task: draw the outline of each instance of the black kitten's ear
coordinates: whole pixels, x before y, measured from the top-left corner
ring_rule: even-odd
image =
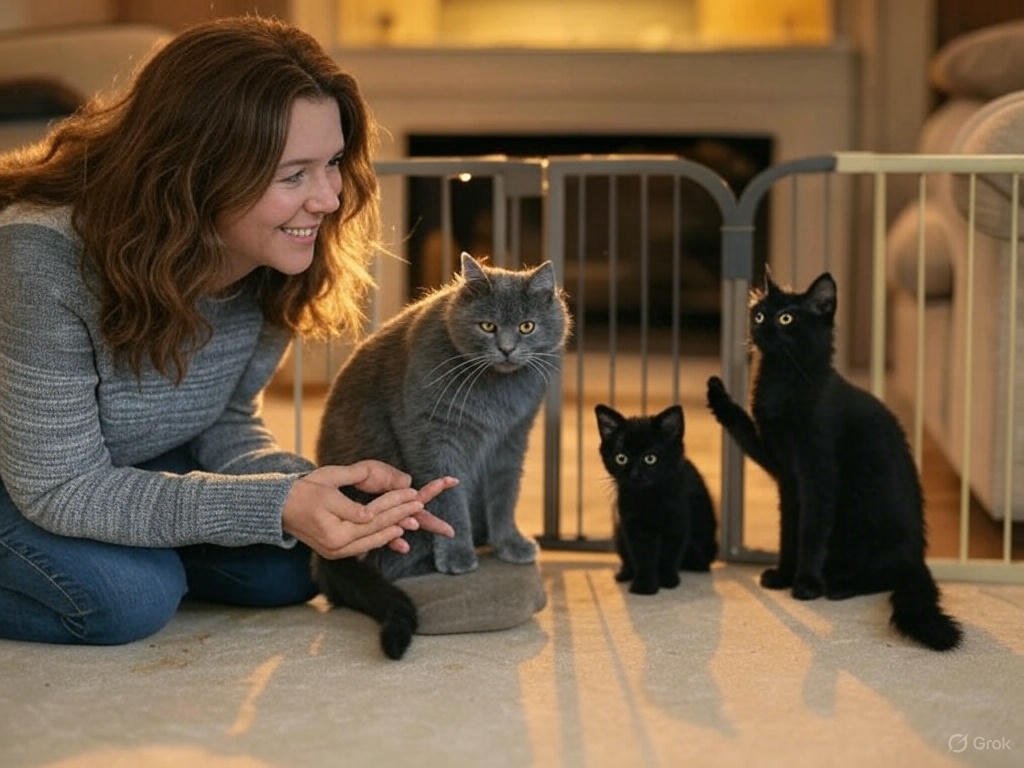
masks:
[[[461,264],[461,272],[462,276],[466,282],[471,284],[478,281],[483,281],[480,285],[489,285],[489,280],[480,263],[475,260],[469,253],[464,251],[460,254]]]
[[[763,292],[766,296],[771,293],[781,291],[780,287],[776,284],[772,278],[771,269],[767,261],[764,265],[764,281]]]
[[[665,409],[655,417],[655,421],[659,429],[669,438],[677,438],[681,440],[684,434],[685,424],[683,412],[680,405],[674,405]]]
[[[625,417],[621,414],[608,406],[601,404],[595,405],[595,411],[599,432],[602,439],[606,438],[620,428],[625,421]]]
[[[836,310],[837,302],[835,282],[830,273],[825,272],[813,282],[805,294],[804,302],[815,313],[822,316],[833,317]]]

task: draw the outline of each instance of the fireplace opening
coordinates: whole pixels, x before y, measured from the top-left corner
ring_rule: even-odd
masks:
[[[585,179],[583,212],[579,210],[579,180],[570,180],[566,191],[567,243],[564,281],[573,314],[593,329],[609,324],[609,317],[627,334],[644,322],[654,333],[678,325],[687,341],[706,352],[717,348],[721,304],[720,235],[721,215],[708,193],[695,183],[682,178],[678,194],[679,233],[674,233],[674,192],[671,178],[652,176],[647,179],[648,231],[641,231],[641,178],[597,176]],[[730,135],[448,134],[419,133],[408,136],[409,157],[460,157],[494,155],[522,158],[588,154],[675,155],[703,164],[721,176],[738,196],[753,177],[772,164],[773,142],[769,136]],[[408,220],[409,296],[416,296],[443,281],[440,202],[436,179],[407,179]],[[491,180],[474,179],[451,185],[451,249],[486,257],[492,249]],[[519,257],[523,264],[539,264],[543,259],[541,199],[523,198],[520,208]],[[754,274],[760,274],[767,254],[770,197],[765,200],[755,225]],[[646,291],[637,278],[644,238],[648,251]],[[678,240],[680,251],[678,273],[673,268],[673,247]],[[580,261],[578,235],[581,215],[585,247]],[[674,273],[679,275],[678,299],[674,302],[671,288]],[[610,269],[609,252],[615,253],[615,267]],[[612,274],[616,275],[615,290],[609,284]],[[614,236],[608,224],[614,215]],[[680,307],[674,319],[673,306]]]

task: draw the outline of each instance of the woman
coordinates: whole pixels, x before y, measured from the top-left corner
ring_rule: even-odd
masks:
[[[377,461],[319,468],[278,446],[259,418],[260,396],[294,334],[321,337],[358,327],[377,227],[376,184],[369,157],[375,127],[353,79],[342,72],[310,36],[281,22],[251,17],[202,23],[171,40],[141,69],[127,93],[111,103],[91,102],[36,147],[0,158],[0,510],[0,636],[20,640],[106,644],[143,638],[165,625],[186,593],[196,598],[243,605],[284,605],[312,598],[308,547],[327,557],[354,555],[385,544],[404,552],[403,530],[420,528],[451,536],[451,529],[422,506],[455,481],[444,477],[415,490],[408,475]],[[348,500],[338,489],[347,485],[380,495],[365,507]]]

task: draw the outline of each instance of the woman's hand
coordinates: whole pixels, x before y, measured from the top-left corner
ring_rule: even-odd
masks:
[[[372,459],[345,466],[330,465],[318,468],[296,481],[285,501],[282,517],[282,529],[310,546],[315,552],[328,559],[357,555],[385,545],[400,553],[408,552],[408,544],[401,537],[405,530],[422,529],[447,536],[455,535],[451,527],[425,510],[424,505],[444,490],[458,484],[454,478],[439,478],[428,483],[421,490],[412,489],[409,475],[385,463]],[[339,489],[347,485],[377,496],[365,506],[348,498]]]

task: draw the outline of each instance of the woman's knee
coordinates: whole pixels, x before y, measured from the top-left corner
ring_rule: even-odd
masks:
[[[85,644],[121,644],[147,637],[162,628],[174,614],[186,589],[184,570],[174,550],[129,548],[79,540],[67,540],[74,552],[64,548],[54,551],[23,546],[8,546],[0,566],[0,614],[0,635],[15,639],[43,642]]]

